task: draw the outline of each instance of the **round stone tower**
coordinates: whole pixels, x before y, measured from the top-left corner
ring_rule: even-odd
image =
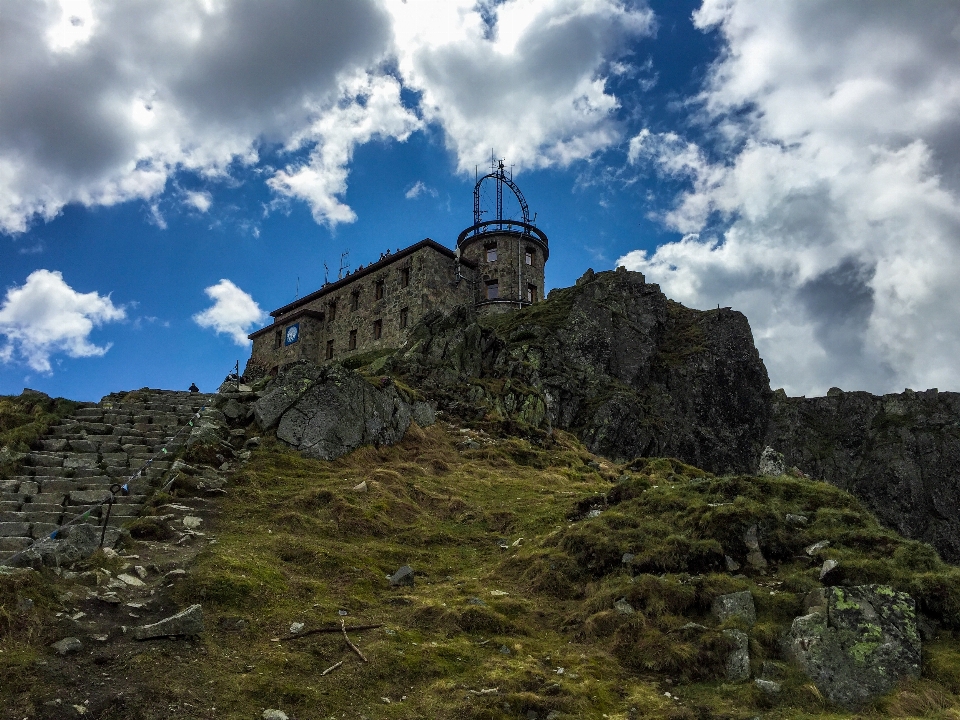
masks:
[[[479,312],[502,312],[526,307],[542,299],[544,295],[544,269],[549,253],[547,236],[530,222],[528,207],[520,190],[505,171],[502,159],[492,172],[478,180],[474,189],[474,224],[461,233],[457,242],[458,255],[476,264],[475,299]],[[480,186],[489,179],[496,183],[496,218],[483,222],[480,206]],[[520,205],[522,220],[503,218],[503,189],[504,185],[513,192]]]

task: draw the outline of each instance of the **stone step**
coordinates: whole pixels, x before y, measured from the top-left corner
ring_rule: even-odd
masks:
[[[21,507],[22,503],[18,501],[0,501],[0,513],[9,512],[19,512]]]
[[[26,496],[32,496],[38,494],[40,491],[40,483],[28,480],[25,480],[20,482],[17,490],[18,494]]]
[[[42,513],[40,512],[61,514],[63,510],[63,499],[61,498],[60,502],[29,503],[25,503],[21,510],[23,513]]]
[[[66,496],[70,490],[78,489],[74,486],[65,492],[49,492],[41,493],[30,498],[30,502],[24,504],[31,505],[41,505],[45,506],[58,505],[62,505]]]
[[[63,463],[63,458],[60,454],[38,451],[27,453],[24,459],[24,464],[35,467],[62,467]]]
[[[52,513],[46,512],[25,512],[24,514],[26,522],[34,523],[51,524],[55,526],[59,524],[63,513],[59,512]]]
[[[0,537],[28,537],[30,534],[29,522],[0,522]]]
[[[88,506],[100,504],[109,494],[109,489],[102,489],[96,490],[93,489],[89,490],[79,490],[71,491],[67,497],[67,502],[69,506]]]
[[[0,537],[0,552],[6,552],[5,559],[17,552],[26,548],[33,544],[33,539],[29,537]]]
[[[27,522],[26,514],[22,512],[9,510],[0,510],[0,523],[20,523]]]

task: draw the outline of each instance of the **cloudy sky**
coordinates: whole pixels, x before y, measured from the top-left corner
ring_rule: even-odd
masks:
[[[793,394],[822,395],[830,386],[883,392],[960,387],[960,3],[925,0],[878,3],[865,0],[385,0],[0,0],[0,395],[27,387],[82,400],[141,386],[212,389],[249,351],[245,335],[265,322],[266,313],[336,277],[342,262],[352,268],[428,236],[449,246],[472,219],[472,184],[494,155],[505,158],[551,244],[547,287],[568,286],[587,268],[631,267],[691,308],[730,306],[747,313],[773,385]]]

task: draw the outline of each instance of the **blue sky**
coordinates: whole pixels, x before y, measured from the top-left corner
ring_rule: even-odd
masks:
[[[266,321],[265,313],[319,287],[326,264],[334,278],[344,250],[351,268],[428,236],[450,246],[471,221],[474,168],[485,169],[491,150],[505,159],[551,244],[547,288],[571,285],[588,266],[601,271],[625,263],[690,307],[732,306],[747,314],[774,384],[793,394],[822,394],[829,386],[885,392],[932,387],[956,390],[960,358],[958,266],[960,242],[960,7],[950,2],[893,3],[733,0],[670,2],[584,0],[272,2],[176,0],[0,2],[0,257],[0,395],[27,387],[92,401],[109,392],[144,387],[215,389],[234,363],[249,356],[243,337]]]

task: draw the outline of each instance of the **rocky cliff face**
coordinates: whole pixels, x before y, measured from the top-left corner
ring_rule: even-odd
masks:
[[[789,398],[780,391],[773,396],[771,423],[767,443],[784,454],[786,462],[819,479],[823,479],[856,495],[883,523],[908,537],[929,542],[950,562],[960,563],[960,444],[960,393],[931,391],[875,396],[865,392],[844,392],[834,389],[824,398]]]
[[[382,366],[429,395],[444,410],[462,415],[479,414],[514,418],[535,427],[558,427],[576,432],[592,451],[618,460],[642,456],[673,456],[716,472],[746,472],[755,467],[770,414],[769,382],[745,316],[727,309],[695,311],[667,299],[657,285],[645,283],[643,274],[621,270],[596,274],[589,270],[574,287],[554,291],[548,300],[520,313],[479,318],[468,309],[428,317],[416,328],[406,347]]]

